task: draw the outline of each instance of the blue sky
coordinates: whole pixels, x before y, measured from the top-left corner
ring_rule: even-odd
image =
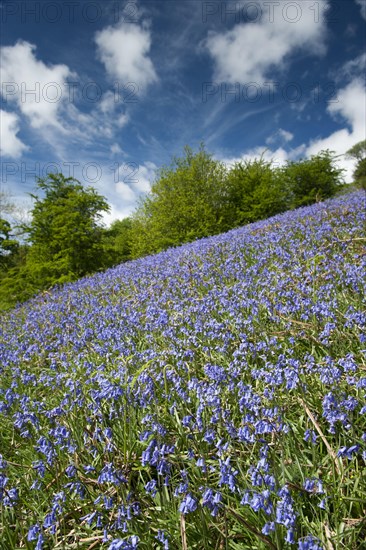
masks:
[[[214,156],[228,163],[264,154],[278,164],[329,149],[341,155],[355,143],[366,138],[365,51],[366,0],[252,1],[221,2],[194,0],[149,0],[133,2],[86,0],[18,1],[1,1],[1,186],[21,202],[35,188],[35,176],[43,176],[48,172],[60,171],[94,187],[107,198],[112,208],[105,221],[123,217],[132,212],[140,195],[147,192],[158,168],[180,153],[186,144],[196,149],[202,140]],[[354,165],[342,157],[338,158],[348,180]]]

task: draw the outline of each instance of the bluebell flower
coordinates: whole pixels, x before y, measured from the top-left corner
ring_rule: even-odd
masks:
[[[355,457],[353,455],[359,451],[360,446],[357,444],[350,447],[346,447],[346,446],[340,448],[337,453],[337,456],[342,457],[344,456],[350,460]]]
[[[43,524],[43,526],[46,530],[55,526],[57,520],[56,513],[53,511],[46,515]]]
[[[39,524],[35,524],[30,527],[28,531],[27,538],[28,541],[32,541],[37,539],[40,531],[40,528]]]
[[[127,481],[126,479],[120,471],[117,471],[112,463],[107,463],[103,468],[100,473],[98,479],[98,483],[111,483],[115,485],[119,485]]]
[[[323,485],[321,480],[316,478],[310,478],[312,479],[306,478],[303,487],[307,492],[314,493],[324,493]]]
[[[276,522],[283,525],[288,528],[292,528],[295,524],[297,515],[294,508],[294,504],[289,489],[285,486],[278,491],[278,495],[282,498],[277,502],[276,509]]]
[[[155,496],[157,492],[156,485],[156,480],[151,480],[151,481],[146,484],[145,483],[145,488],[146,492],[151,494],[153,497]]]
[[[35,549],[36,550],[43,550],[44,538],[44,537],[41,531],[38,536],[37,543]]]
[[[9,507],[13,507],[16,503],[18,499],[18,492],[17,488],[9,488],[5,491],[3,491],[0,486],[0,502],[2,501],[3,505]]]
[[[73,465],[69,465],[65,470],[66,475],[70,478],[74,477],[76,473],[76,469],[74,465],[72,464]]]
[[[307,443],[309,441],[313,444],[315,444],[317,440],[317,435],[314,430],[310,429],[305,430],[304,439]]]
[[[111,543],[111,544],[108,548],[108,550],[136,550],[138,547],[139,539],[135,534],[127,539],[114,539]]]
[[[264,535],[268,535],[275,530],[275,523],[273,522],[267,522],[263,527],[261,531]]]
[[[285,541],[291,544],[294,544],[295,542],[295,537],[294,530],[291,528],[287,530],[286,534]]]
[[[197,467],[199,467],[204,473],[208,471],[207,470],[206,463],[204,458],[201,457],[197,459],[196,462]]]
[[[298,541],[298,549],[301,550],[324,550],[324,547],[321,545],[319,540],[310,535]]]
[[[165,550],[169,550],[169,540],[164,531],[160,529],[159,528],[158,533],[155,538],[160,542],[163,544],[163,549]]]
[[[201,487],[200,489],[202,490],[204,489],[202,496],[202,506],[207,507],[210,511],[212,516],[216,516],[220,509],[222,500],[222,496],[220,492],[213,491],[212,489],[208,488],[205,489]]]
[[[183,499],[180,505],[179,510],[182,514],[187,514],[196,510],[197,508],[197,501],[189,492]]]
[[[228,485],[231,491],[235,493],[236,487],[236,478],[238,471],[233,469],[230,463],[230,457],[227,457],[225,460],[219,459],[220,475],[219,486],[224,485]]]
[[[92,512],[80,518],[81,521],[85,521],[89,526],[92,524],[93,520],[97,514],[97,512],[95,511]]]
[[[188,427],[190,426],[192,419],[193,418],[192,415],[186,415],[182,420],[182,422],[183,426]]]

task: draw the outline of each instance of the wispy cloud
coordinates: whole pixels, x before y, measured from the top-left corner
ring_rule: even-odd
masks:
[[[280,127],[277,131],[266,139],[266,143],[268,144],[272,144],[278,142],[278,141],[287,143],[287,142],[291,141],[294,137],[292,133],[285,130],[281,128]]]
[[[366,20],[366,0],[355,0],[358,5],[359,5],[361,9],[361,13],[362,17]]]

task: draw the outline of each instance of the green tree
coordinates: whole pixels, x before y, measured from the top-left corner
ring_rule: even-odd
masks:
[[[353,158],[359,162],[365,158],[366,158],[366,140],[364,140],[359,142],[353,146],[347,151],[346,155],[351,158]]]
[[[360,160],[355,169],[353,174],[354,180],[355,182],[365,190],[366,190],[366,158],[365,158],[361,160]]]
[[[45,178],[38,178],[37,187],[45,195],[41,198],[36,195],[31,195],[35,202],[32,212],[32,220],[27,228],[28,241],[32,244],[27,259],[27,268],[36,287],[40,289],[48,287],[58,283],[75,280],[80,277],[94,272],[103,266],[102,227],[99,222],[103,212],[107,212],[109,207],[105,199],[92,188],[84,188],[79,181],[71,177],[67,178],[61,174],[50,174]]]
[[[131,258],[131,230],[133,222],[132,217],[128,217],[121,220],[115,220],[108,229],[104,230],[103,245],[105,256],[105,263],[106,267],[110,267],[126,261]]]
[[[353,175],[354,181],[359,185],[366,190],[366,140],[362,140],[356,144],[346,152],[346,157],[355,159],[357,162]]]
[[[18,251],[19,245],[18,241],[14,239],[11,233],[11,224],[6,220],[0,217],[0,267],[1,271],[5,271],[12,264],[14,257]]]
[[[213,159],[202,145],[196,154],[189,147],[185,147],[183,157],[174,158],[170,166],[164,167],[159,171],[157,179],[153,184],[150,193],[143,200],[133,217],[134,221],[132,231],[132,253],[134,257],[144,254],[158,251],[203,237],[224,231],[230,227],[228,203],[229,197],[226,186],[226,169],[222,163]]]
[[[282,176],[283,184],[288,191],[289,195],[289,208],[296,208],[302,206],[309,205],[315,202],[334,196],[337,191],[342,187],[343,183],[342,173],[343,169],[336,167],[334,153],[327,150],[314,155],[309,159],[303,159],[299,161],[289,161],[282,170]]]
[[[232,219],[232,226],[237,226],[253,222],[257,220],[266,218],[279,213],[286,209],[286,193],[280,177],[279,171],[272,166],[272,162],[264,161],[263,156],[258,159],[237,162],[230,170],[228,174],[228,185],[230,192],[230,201],[234,213],[234,219]]]

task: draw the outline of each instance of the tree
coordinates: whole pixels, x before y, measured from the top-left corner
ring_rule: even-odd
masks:
[[[230,200],[235,216],[233,223],[233,227],[266,218],[279,213],[286,209],[286,194],[277,170],[273,168],[272,163],[264,160],[263,156],[257,159],[242,161],[235,163],[228,173],[228,184],[230,196]]]
[[[365,191],[366,189],[366,158],[362,158],[364,159],[360,160],[355,169],[353,174],[354,180],[357,184],[361,186]]]
[[[358,162],[366,158],[366,140],[364,140],[359,142],[349,149],[346,153],[348,157],[356,159]]]
[[[121,220],[115,220],[108,229],[104,230],[103,245],[105,256],[105,263],[106,267],[110,267],[126,261],[131,258],[131,230],[133,222],[132,218],[128,217]]]
[[[353,173],[354,181],[366,190],[366,140],[362,140],[356,144],[345,153],[348,158],[353,158],[358,162]]]
[[[18,241],[12,238],[11,231],[11,224],[6,220],[0,217],[0,267],[1,271],[5,271],[10,266],[15,255],[19,247]]]
[[[202,145],[196,154],[189,147],[185,147],[183,157],[173,159],[170,166],[164,167],[159,171],[157,179],[153,184],[150,193],[143,200],[133,217],[132,240],[132,253],[134,257],[140,255],[158,251],[203,237],[224,231],[230,228],[229,220],[228,195],[226,187],[226,169],[222,163],[212,158]]]
[[[27,268],[36,286],[40,289],[59,283],[70,281],[91,273],[103,266],[102,227],[99,223],[102,213],[108,211],[109,207],[105,199],[92,188],[84,188],[79,181],[71,177],[66,178],[61,174],[50,174],[45,178],[38,178],[37,188],[44,193],[44,197],[40,198],[36,195],[31,195],[35,202],[32,212],[32,220],[27,228],[28,240],[32,244],[27,258]]]
[[[282,170],[282,180],[289,193],[289,208],[296,208],[302,206],[309,205],[313,203],[333,196],[343,186],[343,180],[342,176],[343,170],[335,165],[334,153],[328,150],[315,154],[309,159],[303,159],[299,161],[288,161],[286,165]]]

